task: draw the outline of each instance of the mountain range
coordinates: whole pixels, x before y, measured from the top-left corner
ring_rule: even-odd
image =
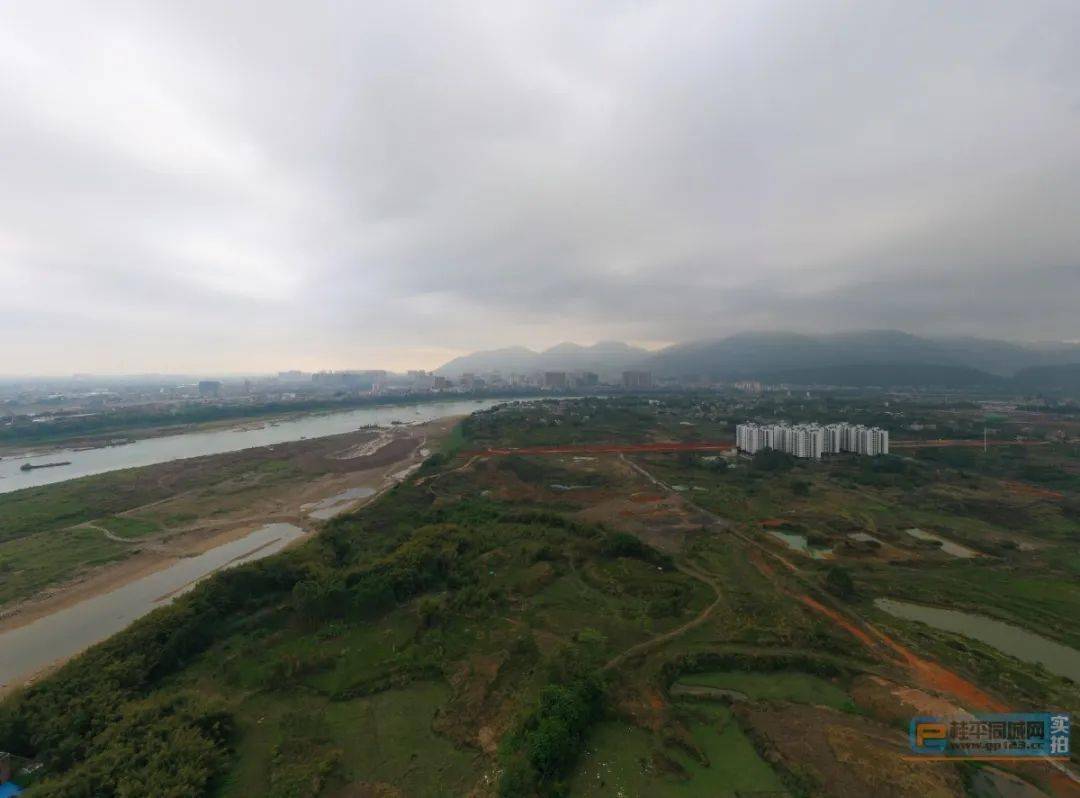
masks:
[[[649,359],[652,353],[645,349],[614,341],[602,341],[590,346],[584,346],[569,342],[563,343],[539,352],[520,346],[475,352],[452,360],[435,371],[442,376],[456,378],[465,373],[481,373],[499,372],[505,375],[516,373],[527,374],[539,371],[592,371],[606,378],[613,378],[625,369],[632,368]]]
[[[893,330],[871,330],[823,335],[812,335],[784,332],[756,332],[676,344],[654,352],[620,342],[604,341],[588,347],[566,342],[540,352],[521,347],[482,351],[457,358],[438,369],[438,373],[453,378],[469,372],[531,373],[538,371],[593,371],[609,379],[626,369],[647,369],[657,377],[683,378],[694,377],[717,380],[751,379],[808,384],[863,385],[919,385],[953,387],[995,386],[1037,390],[1080,390],[1080,344],[1059,342],[1023,343],[968,337],[924,337]]]

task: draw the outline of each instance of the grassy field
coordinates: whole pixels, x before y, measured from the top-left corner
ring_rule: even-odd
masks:
[[[235,765],[213,793],[221,798],[244,798],[259,795],[275,798],[307,794],[314,788],[344,783],[395,784],[409,794],[448,798],[462,795],[475,779],[476,754],[460,749],[432,730],[432,719],[449,696],[449,689],[441,683],[417,682],[404,687],[346,701],[334,701],[302,695],[283,701],[279,695],[253,697],[237,709],[241,741]]]
[[[132,552],[125,544],[108,541],[100,531],[91,529],[67,529],[11,540],[0,544],[0,605],[32,595],[45,588],[73,577],[87,568],[121,560]]]

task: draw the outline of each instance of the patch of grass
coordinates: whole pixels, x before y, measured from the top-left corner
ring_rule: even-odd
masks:
[[[702,759],[692,757],[682,748],[666,747],[648,731],[622,722],[608,721],[597,725],[589,737],[585,754],[571,784],[570,795],[576,798],[604,798],[608,796],[647,796],[659,798],[677,798],[684,796],[702,798],[734,798],[741,793],[776,791],[781,794],[785,788],[779,777],[759,756],[728,710],[724,707],[701,704],[682,704],[677,707],[691,734],[692,742],[704,755]]]
[[[457,423],[450,431],[439,444],[438,452],[446,458],[451,459],[467,445],[468,441],[465,434],[463,423]]]
[[[357,782],[394,784],[406,794],[448,798],[465,794],[475,779],[475,753],[455,748],[451,742],[431,731],[432,718],[450,695],[449,688],[440,683],[420,682],[406,687],[343,702],[332,702],[304,695],[256,695],[238,709],[239,742],[236,761],[218,792],[219,798],[244,798],[255,795],[290,794],[281,790],[285,776],[280,759],[292,749],[303,759],[307,754],[321,762],[332,761],[328,774],[308,773],[331,785]],[[318,726],[302,734],[289,727],[297,718],[318,718]],[[312,792],[301,790],[294,795],[308,795]]]
[[[701,686],[728,689],[740,692],[755,700],[777,700],[825,706],[845,711],[854,711],[854,704],[846,692],[839,687],[821,678],[810,674],[788,672],[752,673],[734,671],[706,672],[688,674],[678,681],[676,685]]]
[[[140,518],[121,516],[114,516],[94,523],[99,526],[108,530],[119,537],[134,539],[147,536],[160,531],[160,526],[152,521]]]
[[[123,544],[108,540],[100,531],[89,529],[66,529],[0,543],[0,604],[26,598],[52,584],[70,579],[85,569],[123,559],[131,553],[131,549]]]

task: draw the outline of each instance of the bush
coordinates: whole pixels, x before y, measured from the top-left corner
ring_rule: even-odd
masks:
[[[615,533],[606,536],[601,545],[601,553],[606,557],[612,558],[623,557],[637,559],[656,565],[668,568],[673,568],[672,558],[647,545],[634,536],[626,533]]]
[[[601,716],[604,693],[602,679],[598,672],[593,671],[581,675],[564,684],[549,684],[542,692],[536,706],[503,745],[504,772],[499,785],[499,795],[505,798],[523,798],[534,794],[559,795],[564,790],[560,781],[574,763],[583,744],[587,729]]]
[[[852,598],[855,594],[855,588],[853,580],[848,570],[840,566],[833,566],[826,575],[825,585],[826,589],[832,594],[838,597],[846,600]]]
[[[792,470],[796,464],[796,460],[794,456],[785,452],[772,449],[761,449],[752,456],[751,469],[760,472],[784,472]]]

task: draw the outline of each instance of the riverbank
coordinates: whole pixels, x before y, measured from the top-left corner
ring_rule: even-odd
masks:
[[[447,436],[461,417],[450,417],[414,426],[372,430],[276,447],[249,453],[245,470],[239,474],[228,468],[231,477],[211,487],[204,483],[167,498],[133,508],[117,517],[147,522],[155,518],[182,515],[185,508],[201,507],[202,515],[180,528],[142,537],[124,538],[93,522],[84,522],[77,527],[96,530],[104,540],[132,545],[132,555],[118,562],[85,569],[74,578],[5,608],[0,623],[0,649],[14,637],[23,637],[36,626],[49,625],[80,606],[95,607],[106,597],[130,588],[179,565],[224,549],[272,525],[289,525],[303,532],[273,551],[308,540],[331,516],[357,509],[400,481],[425,458],[431,449]],[[76,652],[49,660],[15,678],[8,678],[0,694],[37,680]],[[291,465],[295,470],[288,476],[263,486],[253,479],[268,463]],[[206,457],[196,466],[207,476],[212,478],[218,459],[234,456]],[[166,471],[166,466],[135,471],[136,480],[150,475],[137,472]],[[266,543],[242,555],[257,560]],[[100,639],[117,631],[108,627]],[[185,465],[167,464],[177,470]],[[156,473],[159,481],[167,475]],[[219,499],[208,501],[217,492]]]

